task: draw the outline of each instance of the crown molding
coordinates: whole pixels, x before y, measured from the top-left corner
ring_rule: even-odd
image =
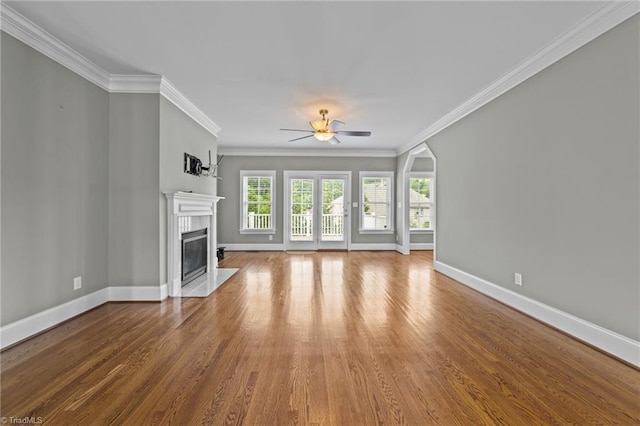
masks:
[[[160,93],[162,75],[130,75],[110,74],[109,93]]]
[[[0,26],[3,31],[19,40],[63,66],[101,88],[108,91],[110,83],[110,75],[104,70],[29,20],[4,3],[0,4]]]
[[[333,149],[306,149],[302,148],[296,149],[274,149],[252,148],[227,148],[218,146],[218,155],[237,156],[276,156],[281,157],[285,156],[302,157],[358,157],[362,158],[371,157],[376,157],[395,158],[397,155],[394,150],[373,150]]]
[[[215,136],[217,137],[221,129],[218,125],[214,122],[203,112],[192,103],[189,99],[164,77],[162,77],[160,84],[160,94],[163,96],[199,124]]]
[[[165,77],[160,75],[120,75],[112,74],[110,80],[109,91],[112,93],[147,93],[160,94],[191,118],[215,136],[221,131],[220,127],[198,108],[180,91]]]
[[[31,21],[26,18],[4,3],[0,3],[0,29],[92,83],[110,93],[155,93],[163,96],[217,138],[221,128],[204,113],[190,100],[164,77],[160,75],[129,75],[111,74],[106,71]]]
[[[598,9],[543,48],[536,52],[511,71],[495,81],[489,86],[435,122],[416,136],[408,143],[400,147],[397,151],[398,155],[402,154],[418,144],[428,139],[516,86],[616,26],[640,11],[640,1],[611,1]]]

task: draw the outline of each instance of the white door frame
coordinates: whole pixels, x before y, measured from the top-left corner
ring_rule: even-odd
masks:
[[[297,171],[285,170],[283,182],[284,205],[283,212],[283,239],[285,250],[343,249],[350,250],[351,240],[351,181],[352,175],[351,171]],[[316,219],[317,214],[317,207],[322,205],[321,189],[319,183],[321,179],[331,178],[336,177],[345,178],[344,199],[345,218],[344,227],[344,235],[345,239],[344,243],[336,244],[331,244],[331,242],[322,242],[319,240],[321,232],[321,221]],[[314,241],[307,241],[295,242],[290,240],[290,211],[291,209],[290,180],[295,178],[308,179],[314,179]]]
[[[409,177],[415,158],[421,154],[426,152],[433,160],[434,167],[432,176],[437,177],[436,168],[436,158],[427,144],[424,142],[410,150],[402,170],[401,183],[402,190],[401,192],[399,205],[402,210],[398,214],[399,221],[397,222],[398,228],[398,232],[402,232],[402,244],[397,246],[397,251],[405,255],[410,254],[410,232],[409,209]],[[436,243],[437,233],[436,208],[431,213],[434,219],[434,260],[435,258],[437,245]]]

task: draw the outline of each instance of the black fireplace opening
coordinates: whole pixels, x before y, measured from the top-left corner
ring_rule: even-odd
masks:
[[[207,228],[195,231],[182,233],[182,286],[183,286],[207,272],[208,249]]]

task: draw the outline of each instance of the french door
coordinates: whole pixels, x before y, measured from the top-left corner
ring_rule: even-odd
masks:
[[[290,250],[347,249],[350,232],[350,219],[348,215],[350,202],[350,172],[301,172],[285,171],[285,205],[284,218],[286,248]]]

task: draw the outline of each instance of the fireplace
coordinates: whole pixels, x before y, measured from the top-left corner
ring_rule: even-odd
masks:
[[[182,266],[182,256],[183,234],[197,230],[207,229],[205,238],[201,238],[199,244],[207,244],[206,251],[202,250],[201,254],[206,260],[206,269],[202,275],[214,282],[217,271],[217,262],[216,251],[217,247],[216,228],[216,203],[224,197],[188,192],[166,192],[167,206],[167,230],[166,234],[167,250],[167,278],[168,296],[173,297],[181,297],[183,281]],[[200,268],[190,268],[192,272]]]
[[[182,246],[181,285],[183,286],[191,281],[207,272],[208,258],[208,239],[207,228],[183,233],[182,234]]]

